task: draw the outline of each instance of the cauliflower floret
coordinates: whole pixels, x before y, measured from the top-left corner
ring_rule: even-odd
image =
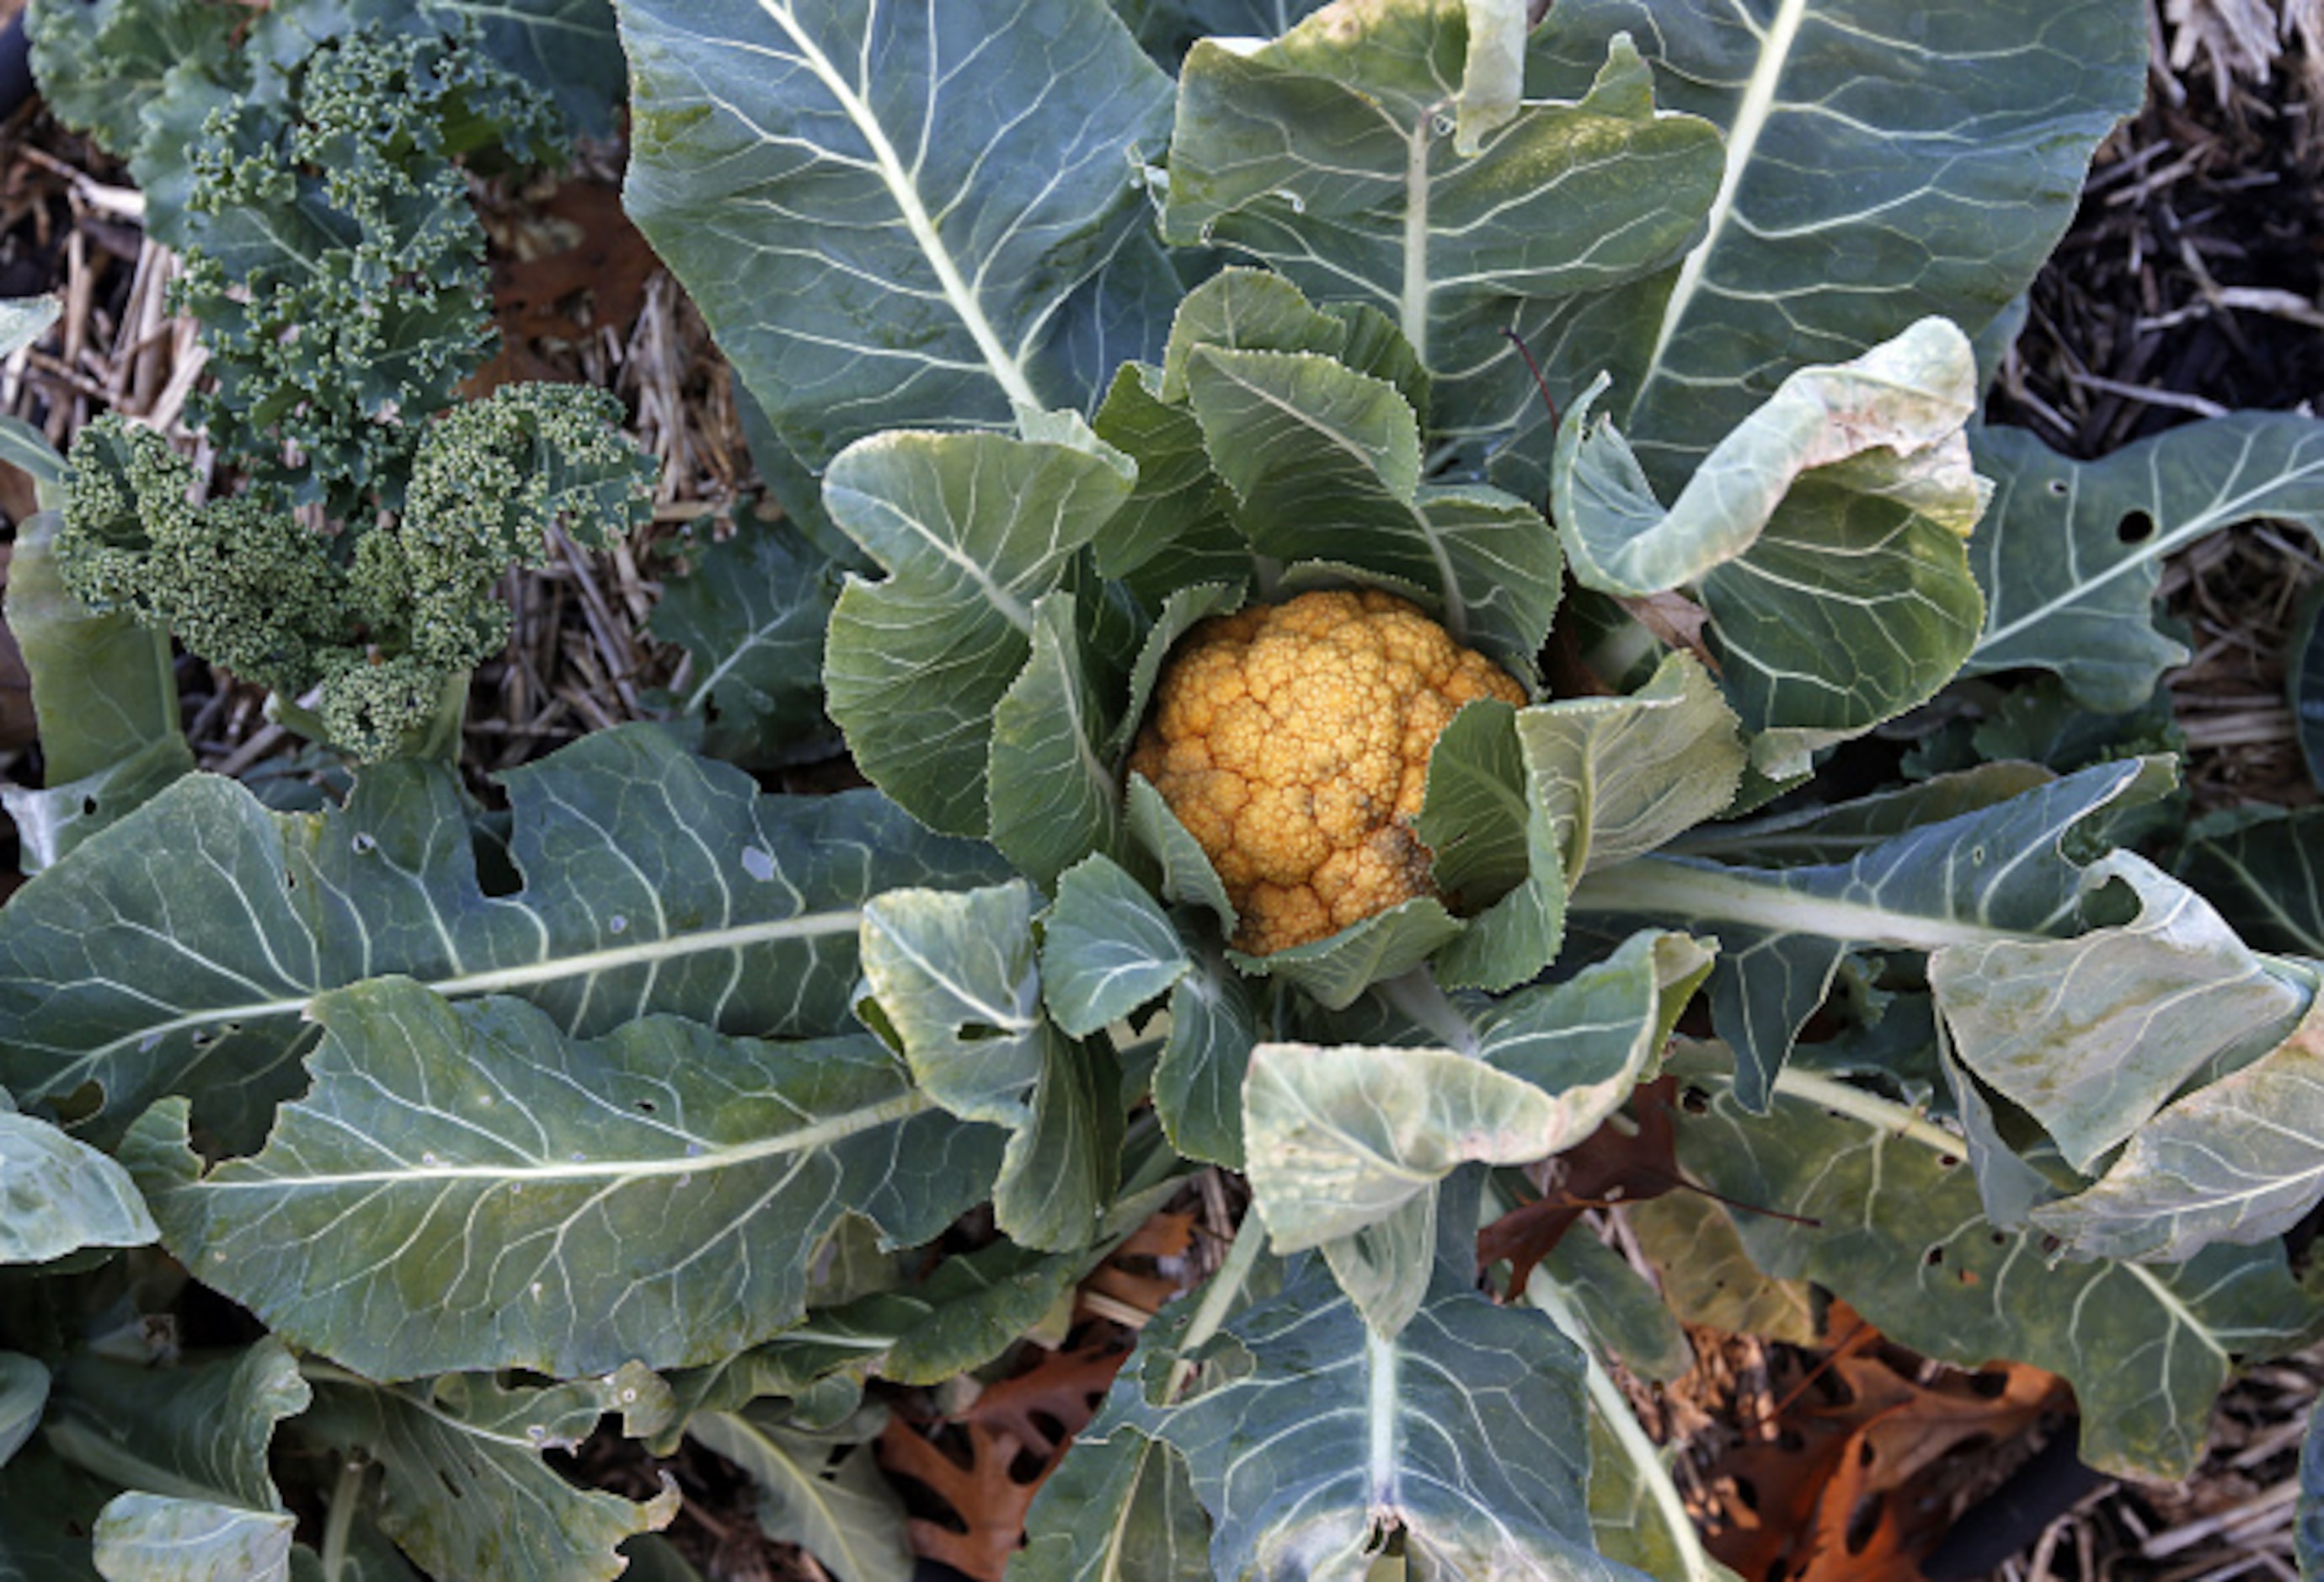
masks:
[[[1320,939],[1406,900],[1432,893],[1431,855],[1411,832],[1425,795],[1429,756],[1437,737],[1463,703],[1489,696],[1520,706],[1527,700],[1517,682],[1481,654],[1462,647],[1407,600],[1370,590],[1306,593],[1281,606],[1258,606],[1196,625],[1167,664],[1129,766],[1150,780],[1212,859],[1241,919],[1234,944],[1259,955]]]

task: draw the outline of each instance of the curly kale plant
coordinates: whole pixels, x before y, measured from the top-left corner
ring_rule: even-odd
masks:
[[[594,391],[526,387],[463,404],[457,392],[493,342],[482,226],[466,199],[467,162],[534,166],[555,153],[561,123],[550,98],[486,51],[479,26],[461,12],[366,1],[291,0],[261,15],[235,51],[193,48],[145,95],[132,153],[155,234],[184,253],[175,301],[201,321],[213,384],[192,408],[241,492],[197,504],[193,473],[154,437],[107,419],[79,437],[56,552],[65,582],[96,610],[121,609],[178,635],[193,652],[293,698],[318,688],[319,730],[359,759],[410,750],[456,695],[463,673],[505,643],[509,622],[491,587],[510,566],[538,558],[553,524],[601,545],[642,515],[650,465],[615,435],[616,405]],[[123,0],[110,15],[70,22],[44,8],[40,36],[51,51],[88,33],[215,41],[248,13],[200,0],[163,6]],[[107,137],[124,131],[121,115],[91,121]]]
[[[194,470],[154,432],[108,418],[88,426],[76,445],[57,552],[67,583],[93,610],[120,609],[178,635],[190,650],[291,698],[319,688],[318,715],[327,737],[363,760],[390,756],[436,716],[447,688],[464,684],[466,671],[505,645],[512,618],[493,587],[509,568],[536,559],[548,529],[560,523],[583,542],[604,547],[632,525],[641,496],[641,458],[615,430],[619,404],[603,393],[578,387],[510,386],[418,427],[400,513],[326,536],[264,487],[208,504],[193,503]]]

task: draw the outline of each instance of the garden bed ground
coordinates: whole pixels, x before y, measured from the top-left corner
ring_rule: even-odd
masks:
[[[2324,1350],[2255,1370],[2221,1402],[2209,1460],[2183,1485],[2102,1485],[2043,1445],[2071,1437],[2070,1404],[2029,1370],[1966,1378],[1895,1350],[1842,1311],[1821,1315],[1825,1345],[1806,1349],[1701,1333],[1699,1369],[1672,1390],[1638,1393],[1649,1426],[1685,1446],[1683,1464],[1728,1557],[1751,1581],[1911,1578],[1950,1531],[1956,1538],[1932,1575],[2183,1579],[2291,1576],[2292,1477],[2305,1416],[2324,1371]],[[2158,29],[2150,106],[2101,152],[2075,229],[2036,289],[1989,413],[2087,458],[2213,410],[2302,406],[2324,387],[2324,5],[2292,0],[2291,22],[2262,0],[2178,0]],[[574,378],[615,390],[664,469],[652,532],[609,556],[574,551],[513,583],[518,636],[508,656],[479,671],[468,724],[467,762],[476,783],[593,728],[657,713],[688,684],[683,656],[646,630],[660,580],[752,482],[725,370],[692,308],[619,213],[619,150],[601,149],[559,182],[489,197],[505,350],[484,378]],[[0,129],[0,296],[60,291],[68,310],[52,337],[0,370],[0,405],[61,439],[110,407],[174,429],[202,372],[189,330],[167,315],[170,257],[142,235],[139,200],[119,171],[28,104]],[[1154,1307],[1200,1275],[1231,1219],[1230,1184],[1212,1174],[1093,1280],[1059,1349],[1023,1348],[1013,1376],[977,1395],[931,1391],[890,1432],[888,1462],[914,1480],[934,1552],[986,1572],[1001,1562],[1028,1487]],[[2212,538],[2171,569],[2163,589],[2196,656],[2168,682],[2198,808],[2316,800],[2283,696],[2284,656],[2308,588],[2324,579],[2324,555],[2298,530],[2260,524]],[[709,1576],[738,1581],[814,1574],[755,1536],[745,1483],[713,1457],[690,1449],[671,1464],[688,1499],[672,1535]],[[262,693],[188,660],[182,676],[191,737],[204,766],[235,773],[274,760],[289,773],[315,769],[261,713]],[[20,669],[0,668],[0,776],[36,784],[41,766]],[[651,1476],[632,1452],[608,1448],[577,1461],[576,1475],[642,1493]],[[26,481],[0,467],[0,513],[14,522],[31,507]],[[844,763],[796,772],[795,789],[845,781]]]

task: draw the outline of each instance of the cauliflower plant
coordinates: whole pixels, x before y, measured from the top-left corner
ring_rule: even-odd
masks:
[[[1462,646],[1408,601],[1375,590],[1316,592],[1204,622],[1192,631],[1166,667],[1129,766],[1149,779],[1211,858],[1240,915],[1237,948],[1260,955],[1318,939],[1406,900],[1433,893],[1430,854],[1411,830],[1425,797],[1428,761],[1436,739],[1463,704],[1483,698],[1527,702],[1520,684],[1483,655]]]

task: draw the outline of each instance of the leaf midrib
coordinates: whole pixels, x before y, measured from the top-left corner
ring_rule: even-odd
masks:
[[[1748,174],[1756,146],[1777,105],[1776,91],[1807,10],[1807,0],[1783,0],[1765,37],[1761,56],[1749,79],[1727,135],[1727,158],[1720,187],[1707,215],[1704,237],[1685,258],[1665,307],[1655,342],[1637,384],[1633,412],[1661,374],[1665,357],[1734,212],[1741,182]]]
[[[539,985],[588,977],[602,972],[780,940],[856,933],[863,918],[860,908],[812,912],[781,920],[706,930],[582,953],[546,957],[521,966],[415,981],[442,997],[457,998],[507,992]],[[143,1025],[108,1042],[97,1055],[176,1032],[233,1022],[303,1014],[321,996],[367,979],[359,977],[318,987],[312,994],[210,1008]]]
[[[935,1102],[918,1088],[908,1088],[891,1097],[784,1132],[720,1149],[669,1158],[548,1161],[520,1165],[426,1163],[398,1168],[325,1173],[226,1175],[226,1170],[251,1168],[260,1161],[235,1161],[198,1183],[204,1193],[253,1189],[301,1192],[352,1186],[395,1185],[474,1180],[534,1183],[607,1180],[624,1181],[712,1174],[790,1154],[808,1152],[933,1109]]]
[[[795,42],[802,61],[826,88],[871,149],[878,174],[886,186],[912,239],[928,261],[945,297],[976,345],[994,379],[1013,405],[1039,411],[1044,406],[1021,365],[1009,352],[938,231],[912,179],[878,118],[799,23],[792,7],[774,0],[761,0],[761,12]]]

